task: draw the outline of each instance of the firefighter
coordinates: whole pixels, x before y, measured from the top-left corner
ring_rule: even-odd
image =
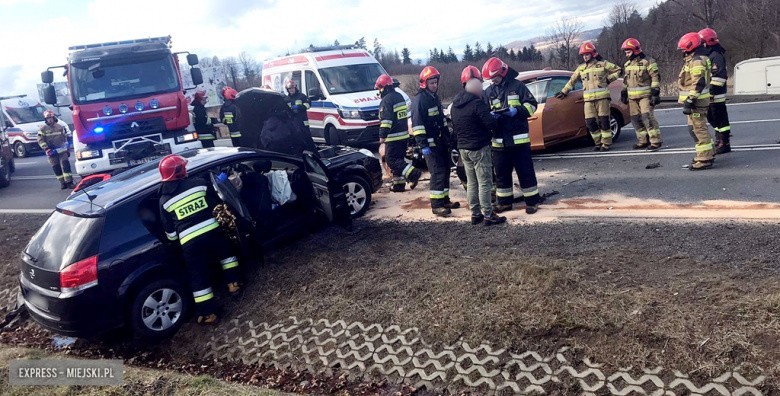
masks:
[[[222,94],[225,101],[220,110],[220,119],[223,124],[227,125],[231,141],[234,147],[239,147],[241,144],[240,119],[239,111],[234,102],[238,93],[235,89],[225,86],[222,91]]]
[[[509,68],[500,58],[492,57],[484,64],[482,70],[482,78],[491,81],[491,85],[485,89],[483,99],[491,109],[493,116],[498,119],[495,134],[491,144],[496,182],[496,205],[493,211],[500,213],[512,209],[514,199],[512,174],[514,170],[518,177],[526,205],[526,214],[535,214],[541,201],[531,154],[528,119],[536,110],[537,102],[526,86],[516,78],[518,74],[516,70]]]
[[[45,152],[56,176],[61,185],[61,189],[68,189],[74,187],[69,160],[69,152],[67,138],[64,129],[58,122],[58,120],[54,112],[50,110],[46,110],[43,114],[45,122],[39,129],[37,140],[39,145]]]
[[[678,43],[678,49],[684,52],[684,65],[680,73],[678,82],[680,90],[678,101],[683,104],[683,114],[687,115],[689,131],[695,142],[696,154],[689,170],[701,170],[711,168],[714,160],[714,148],[708,128],[706,119],[710,100],[709,86],[711,81],[710,72],[710,61],[707,48],[702,45],[702,40],[697,32],[691,32],[682,36]]]
[[[450,153],[448,146],[449,142],[449,133],[444,116],[441,102],[437,93],[440,74],[437,69],[432,66],[425,66],[419,76],[419,89],[412,102],[412,133],[425,158],[430,174],[430,200],[432,211],[436,216],[448,216],[452,210],[460,207],[459,202],[451,202],[449,197]]]
[[[610,111],[610,97],[609,84],[621,77],[621,69],[616,65],[603,59],[597,52],[594,43],[586,42],[579,47],[579,54],[583,56],[584,63],[579,65],[563,89],[554,96],[559,99],[563,99],[573,88],[578,81],[582,81],[584,90],[584,105],[586,124],[595,144],[594,151],[608,151],[612,143],[613,134],[611,130],[609,121]]]
[[[660,103],[660,82],[658,65],[655,60],[649,57],[643,52],[639,41],[634,38],[627,38],[621,46],[628,60],[624,66],[624,87],[621,93],[621,102],[629,105],[630,115],[637,137],[637,142],[632,148],[637,149],[647,149],[651,151],[657,151],[662,145],[661,129],[654,115],[654,106]]]
[[[727,81],[728,74],[726,62],[724,54],[726,50],[720,45],[716,31],[710,28],[705,28],[698,32],[709,51],[709,57],[711,64],[711,72],[710,93],[712,96],[707,115],[707,119],[714,129],[716,133],[715,154],[723,154],[731,152],[730,141],[731,131],[726,103]]]
[[[309,98],[298,90],[298,86],[294,80],[290,79],[285,86],[287,93],[285,100],[290,108],[292,109],[295,114],[296,118],[303,122],[306,131],[310,134],[310,130],[308,116],[307,112],[310,107],[310,103]]]
[[[406,163],[405,159],[409,136],[407,121],[409,117],[407,104],[403,96],[396,91],[394,82],[389,75],[383,74],[376,80],[375,87],[379,92],[381,99],[379,110],[380,125],[379,134],[380,145],[384,144],[385,159],[393,174],[391,192],[404,192],[407,180],[410,184],[410,188],[414,189],[418,183],[421,174],[420,170]]]
[[[187,160],[180,155],[172,154],[163,158],[158,165],[162,183],[160,189],[160,213],[164,230],[169,241],[178,241],[181,245],[183,256],[189,275],[190,285],[196,307],[197,323],[207,325],[217,324],[217,317],[213,291],[210,280],[210,266],[219,262],[223,271],[228,291],[232,295],[237,295],[241,289],[238,280],[238,258],[232,254],[228,237],[221,228],[213,213],[214,208],[221,202],[210,187],[210,182],[202,177],[188,177],[186,169]]]
[[[195,129],[198,134],[198,138],[204,148],[214,147],[214,141],[216,137],[212,120],[208,115],[205,105],[208,101],[205,91],[197,91],[193,96],[192,104],[193,108],[194,118],[193,124]]]

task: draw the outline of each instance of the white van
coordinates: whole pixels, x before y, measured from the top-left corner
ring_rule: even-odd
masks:
[[[264,62],[262,70],[263,85],[286,95],[285,84],[291,79],[296,82],[300,90],[312,99],[312,104],[308,112],[308,116],[313,139],[317,142],[332,144],[357,145],[374,144],[378,142],[379,121],[378,116],[380,99],[374,87],[377,78],[386,72],[376,59],[365,50],[348,46],[338,46],[323,48],[313,48],[306,52],[274,59]],[[409,97],[398,88],[409,106],[411,106]]]
[[[780,56],[775,57],[761,58],[756,58],[745,60],[736,64],[734,75],[734,94],[740,95],[780,94]]]
[[[25,157],[30,154],[42,151],[37,142],[37,138],[39,127],[44,125],[43,112],[48,108],[38,102],[23,98],[11,98],[0,100],[0,122],[2,126],[8,134],[9,142],[16,157]],[[58,122],[64,127],[67,135],[71,134],[66,123],[61,120]]]

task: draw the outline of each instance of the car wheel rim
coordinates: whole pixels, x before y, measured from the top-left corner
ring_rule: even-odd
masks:
[[[141,317],[143,322],[148,329],[155,331],[164,331],[174,326],[181,318],[183,308],[182,299],[178,292],[172,289],[164,288],[149,294],[145,300],[141,310]]]
[[[617,134],[618,130],[618,124],[615,118],[614,117],[610,117],[609,123],[610,121],[610,127],[613,134]]]
[[[459,159],[460,154],[459,154],[458,150],[453,149],[451,152],[451,156],[452,166],[457,166]]]
[[[15,147],[16,155],[20,157],[23,157],[25,153],[24,147],[20,144],[17,144]]]
[[[367,195],[366,191],[360,183],[354,182],[349,182],[344,185],[344,190],[347,198],[347,202],[351,209],[351,214],[353,215],[359,212],[364,206],[366,202]]]

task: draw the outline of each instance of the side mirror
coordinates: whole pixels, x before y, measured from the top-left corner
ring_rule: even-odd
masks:
[[[53,85],[49,85],[43,88],[44,100],[46,104],[52,105],[56,105],[57,103],[57,99],[55,89]]]
[[[53,81],[53,72],[49,70],[48,70],[41,73],[41,81],[45,84],[51,84]]]
[[[6,120],[5,123],[5,128],[11,128],[15,126],[10,122],[12,121]]]
[[[317,87],[313,87],[308,90],[308,93],[309,99],[313,101],[316,100],[324,99],[321,89]]]
[[[186,58],[187,58],[187,61],[190,66],[194,66],[199,64],[199,60],[197,55],[195,54],[188,54]]]
[[[198,68],[192,68],[190,69],[192,80],[194,85],[198,85],[203,84],[203,80],[202,71]]]

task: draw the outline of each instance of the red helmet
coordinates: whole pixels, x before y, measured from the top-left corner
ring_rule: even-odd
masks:
[[[46,110],[43,112],[43,116],[44,120],[45,120],[49,118],[54,118],[56,122],[57,118],[56,115],[52,110]]]
[[[375,89],[381,90],[386,87],[394,85],[394,83],[392,79],[389,75],[385,74],[381,74],[377,79],[375,83]]]
[[[697,48],[701,46],[702,42],[702,38],[698,35],[700,34],[695,32],[691,32],[686,34],[681,37],[678,43],[678,49],[683,51],[687,53],[693,51]]]
[[[586,54],[590,54],[593,56],[597,56],[598,54],[595,45],[591,42],[584,42],[579,48],[579,54],[582,55]]]
[[[478,68],[469,64],[468,66],[463,69],[461,75],[461,81],[464,85],[471,79],[477,79],[483,81],[482,75]]]
[[[194,95],[193,96],[193,102],[197,101],[199,102],[205,99],[206,97],[206,92],[204,91],[196,91]]]
[[[289,92],[290,89],[295,88],[296,90],[298,89],[297,84],[295,81],[296,80],[289,79],[291,80],[288,80],[285,86],[286,90]]]
[[[707,46],[713,46],[719,43],[719,39],[718,39],[716,31],[711,28],[706,28],[699,31],[698,33],[700,37]]]
[[[425,66],[419,76],[420,88],[425,90],[427,81],[431,79],[437,79],[441,76],[439,72],[434,66]]]
[[[640,43],[637,39],[633,38],[627,38],[623,43],[621,47],[624,51],[626,51],[631,50],[635,55],[640,53],[642,52]]]
[[[486,61],[482,68],[481,74],[483,78],[487,80],[492,79],[498,76],[506,77],[508,70],[508,66],[503,61],[496,57],[492,57]]]
[[[187,160],[182,156],[175,154],[171,154],[164,157],[159,163],[158,168],[163,182],[179,180],[186,178],[187,174],[186,169]]]
[[[224,99],[229,100],[235,100],[236,97],[238,93],[236,90],[230,87],[227,86],[222,89],[222,95]]]

